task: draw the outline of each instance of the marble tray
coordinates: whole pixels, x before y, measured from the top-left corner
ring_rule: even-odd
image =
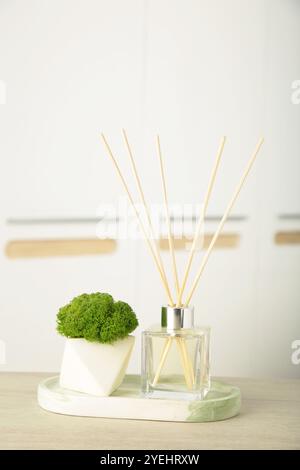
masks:
[[[233,417],[239,413],[241,402],[240,390],[236,387],[217,381],[212,381],[211,390],[205,399],[191,401],[163,399],[148,399],[141,396],[140,391],[140,377],[136,375],[127,375],[118,390],[108,397],[99,397],[64,389],[59,386],[59,376],[52,377],[40,382],[38,389],[38,403],[44,409],[56,413],[77,416],[131,419],[185,422],[203,422],[223,420]]]

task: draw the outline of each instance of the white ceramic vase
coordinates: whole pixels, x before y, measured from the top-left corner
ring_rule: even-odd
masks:
[[[64,388],[98,396],[108,396],[119,387],[124,378],[135,340],[134,336],[127,336],[125,339],[118,340],[111,344],[106,344],[95,342],[91,342],[81,338],[68,338],[66,341],[60,375],[60,386]]]

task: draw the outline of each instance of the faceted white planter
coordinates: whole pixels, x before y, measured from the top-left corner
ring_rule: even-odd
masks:
[[[81,338],[68,338],[66,341],[60,376],[60,386],[65,388],[98,396],[108,396],[119,387],[124,378],[135,340],[132,335],[111,344],[106,344],[94,342],[90,342]]]

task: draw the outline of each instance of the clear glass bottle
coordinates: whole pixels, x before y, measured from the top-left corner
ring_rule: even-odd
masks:
[[[203,399],[209,390],[210,386],[209,359],[209,345],[210,329],[206,327],[194,327],[194,307],[185,307],[179,308],[166,306],[162,307],[161,326],[150,328],[142,333],[142,391],[145,397],[152,398],[195,399]]]

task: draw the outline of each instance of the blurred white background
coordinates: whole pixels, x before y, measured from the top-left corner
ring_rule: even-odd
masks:
[[[159,320],[160,308],[165,299],[158,276],[143,241],[119,240],[116,252],[106,255],[10,259],[4,252],[10,240],[35,240],[69,238],[92,238],[96,236],[96,215],[101,203],[116,203],[123,192],[99,139],[100,130],[105,132],[117,153],[124,169],[129,169],[119,130],[125,126],[133,145],[148,201],[161,203],[162,197],[154,137],[156,132],[160,133],[164,152],[170,197],[173,203],[201,203],[220,136],[227,135],[228,141],[208,212],[210,217],[205,226],[209,234],[217,227],[212,218],[220,216],[260,135],[265,135],[265,145],[233,211],[241,219],[229,221],[223,231],[240,235],[239,247],[214,250],[194,299],[198,323],[212,326],[212,371],[214,375],[300,377],[300,366],[292,363],[292,342],[300,337],[300,189],[300,93],[296,90],[300,76],[300,2],[296,0],[25,0],[0,0],[0,238],[1,244],[0,339],[6,351],[0,370],[17,371],[58,371],[65,340],[54,331],[57,308],[82,292],[104,291],[130,303],[137,313],[142,329]],[[138,341],[129,370],[139,371],[139,345]],[[181,276],[187,252],[177,251]],[[168,252],[162,254],[168,265]]]

